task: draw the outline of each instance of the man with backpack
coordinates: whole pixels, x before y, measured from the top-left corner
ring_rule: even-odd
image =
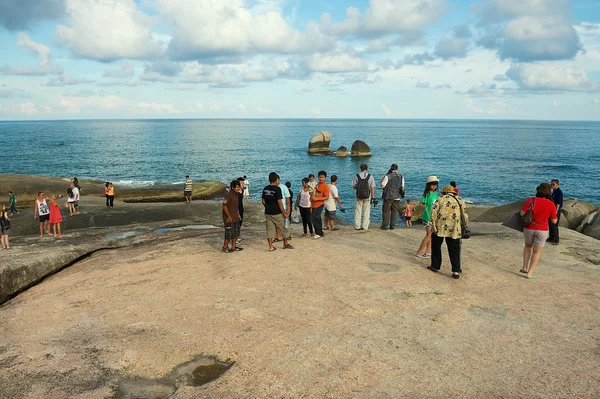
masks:
[[[355,212],[354,219],[354,226],[356,230],[367,230],[370,222],[370,209],[371,201],[374,197],[375,191],[375,185],[373,177],[367,172],[368,168],[367,164],[361,164],[360,167],[361,172],[356,175],[352,182],[352,188],[356,190]]]
[[[381,182],[381,187],[383,191],[382,221],[381,230],[394,230],[400,205],[400,201],[404,196],[404,179],[402,175],[397,173],[398,169],[398,164],[392,164],[387,174],[383,178]]]

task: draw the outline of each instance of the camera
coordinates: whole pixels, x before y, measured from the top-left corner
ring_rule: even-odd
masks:
[[[371,200],[371,205],[372,203],[373,207],[377,207],[377,206],[379,202],[377,199],[373,198]]]

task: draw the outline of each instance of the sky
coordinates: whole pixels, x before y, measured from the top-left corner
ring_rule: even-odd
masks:
[[[600,120],[600,0],[481,0],[477,1],[415,0],[0,0],[0,120],[131,118],[381,118],[468,119]]]

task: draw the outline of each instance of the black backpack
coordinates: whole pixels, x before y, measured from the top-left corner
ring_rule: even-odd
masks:
[[[357,199],[360,199],[365,200],[370,198],[371,190],[370,186],[369,185],[370,174],[367,174],[366,178],[362,179],[359,174],[356,175],[358,180],[356,187],[356,195]]]

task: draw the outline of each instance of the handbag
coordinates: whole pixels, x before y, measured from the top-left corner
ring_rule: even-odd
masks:
[[[532,217],[535,199],[535,197],[532,197],[532,200],[529,208],[524,215],[522,215],[520,219],[520,223],[522,227],[525,227],[531,224],[533,220],[533,217]]]
[[[461,225],[461,229],[462,235],[461,233],[461,238],[465,239],[469,239],[471,235],[469,228],[467,226],[466,220],[464,216],[463,210],[461,205],[457,198],[453,196],[453,197],[457,202],[459,206],[460,211]]]

